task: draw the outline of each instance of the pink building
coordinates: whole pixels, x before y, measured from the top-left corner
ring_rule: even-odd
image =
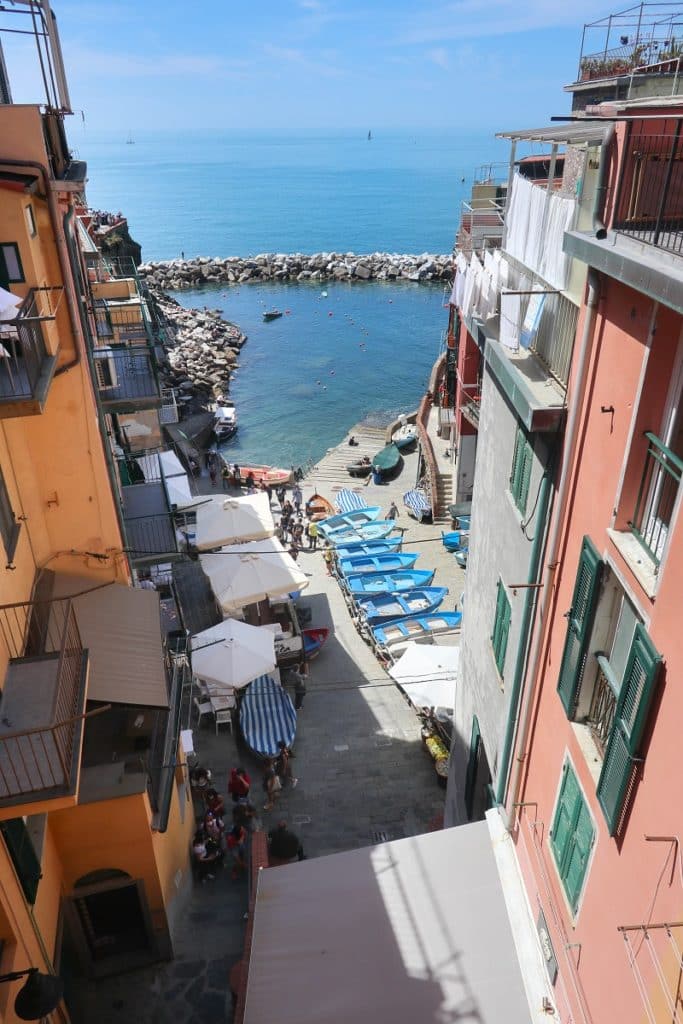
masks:
[[[544,936],[558,1012],[563,1021],[604,1022],[680,1021],[683,955],[683,808],[678,798],[683,712],[683,628],[680,614],[683,589],[683,521],[680,514],[683,459],[683,106],[679,97],[644,104],[614,102],[586,112],[613,118],[604,141],[593,228],[566,232],[564,251],[588,266],[588,281],[574,346],[563,457],[537,615],[518,718],[516,755],[505,801],[531,906]]]

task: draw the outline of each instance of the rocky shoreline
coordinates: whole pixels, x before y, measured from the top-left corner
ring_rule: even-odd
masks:
[[[406,281],[426,284],[450,281],[453,273],[451,255],[425,253],[418,255],[379,253],[360,255],[349,253],[323,253],[308,255],[299,253],[289,254],[261,254],[251,258],[234,257],[222,258],[199,257],[195,259],[149,262],[140,265],[137,270],[150,286],[163,290],[181,290],[208,284],[247,284],[271,281],[300,282],[325,282]]]

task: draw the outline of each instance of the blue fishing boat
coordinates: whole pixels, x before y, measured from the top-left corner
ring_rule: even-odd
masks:
[[[469,540],[468,534],[463,531],[452,531],[445,533],[442,530],[442,542],[447,551],[452,552],[464,549],[468,546]]]
[[[339,560],[340,571],[347,576],[351,574],[391,572],[402,570],[412,569],[420,556],[419,553],[409,554],[390,553],[366,555],[355,554]]]
[[[337,547],[347,547],[355,543],[361,543],[372,540],[379,540],[389,535],[395,528],[395,520],[379,520],[357,527],[348,527],[344,529],[336,530],[327,538],[331,544]]]
[[[275,757],[279,752],[279,741],[283,740],[287,746],[292,746],[296,732],[297,715],[290,697],[280,684],[270,677],[265,675],[257,678],[246,689],[240,708],[240,726],[245,742],[256,755],[263,757]]]
[[[378,519],[381,513],[381,506],[371,506],[366,508],[355,509],[351,511],[330,516],[317,522],[319,533],[324,536],[330,538],[339,530],[364,526]]]
[[[434,636],[455,631],[460,629],[462,620],[462,612],[435,612],[424,615],[409,616],[394,622],[375,627],[372,631],[376,643],[380,646],[388,647],[395,644],[412,640],[423,642]]]
[[[434,578],[435,570],[405,570],[393,572],[377,572],[350,574],[342,583],[352,595],[363,594],[396,593],[400,591],[429,586]]]
[[[402,542],[402,538],[398,536],[396,537],[387,537],[383,540],[377,540],[361,541],[341,547],[337,547],[335,552],[338,559],[341,560],[350,557],[365,555],[375,555],[388,553],[398,551]]]
[[[362,619],[369,625],[373,626],[388,622],[392,622],[407,616],[422,615],[432,612],[438,608],[448,593],[448,587],[422,587],[395,594],[381,594],[366,597],[360,596],[356,598],[356,604]]]

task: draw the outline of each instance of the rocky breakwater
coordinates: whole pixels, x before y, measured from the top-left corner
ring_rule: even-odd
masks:
[[[175,389],[180,396],[184,396],[187,411],[196,411],[217,398],[228,395],[230,378],[238,363],[238,353],[247,338],[236,325],[222,319],[220,310],[186,308],[153,286],[148,292],[166,329],[164,377],[166,385]]]
[[[251,258],[232,257],[224,258],[199,257],[195,259],[154,262],[141,265],[138,270],[150,285],[163,290],[177,290],[197,287],[206,284],[248,284],[272,281],[307,282],[345,281],[350,282],[381,281],[403,281],[427,283],[450,281],[452,277],[452,256],[431,254],[409,255],[382,253],[359,255],[348,253],[323,252],[311,255],[299,254],[261,254]]]

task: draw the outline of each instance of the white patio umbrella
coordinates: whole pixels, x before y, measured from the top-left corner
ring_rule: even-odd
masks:
[[[276,538],[270,537],[256,542],[225,547],[219,552],[199,556],[201,565],[209,579],[214,593],[224,612],[229,612],[266,599],[301,590],[308,586],[308,579]]]
[[[193,674],[208,684],[227,685],[237,688],[245,686],[254,679],[273,670],[277,664],[274,646],[274,632],[262,627],[255,627],[235,619],[227,619],[217,625],[192,636],[192,662]]]
[[[214,497],[197,508],[196,546],[200,550],[210,550],[224,545],[242,543],[272,537],[275,531],[275,527],[267,494],[262,493],[243,497]]]
[[[415,705],[426,707],[444,706],[453,708],[460,653],[458,647],[433,644],[420,644],[412,641],[407,644],[402,657],[388,669],[389,674],[405,691]]]
[[[23,301],[21,297],[16,295],[0,286],[0,320],[11,320],[15,318],[17,314],[17,308]]]

